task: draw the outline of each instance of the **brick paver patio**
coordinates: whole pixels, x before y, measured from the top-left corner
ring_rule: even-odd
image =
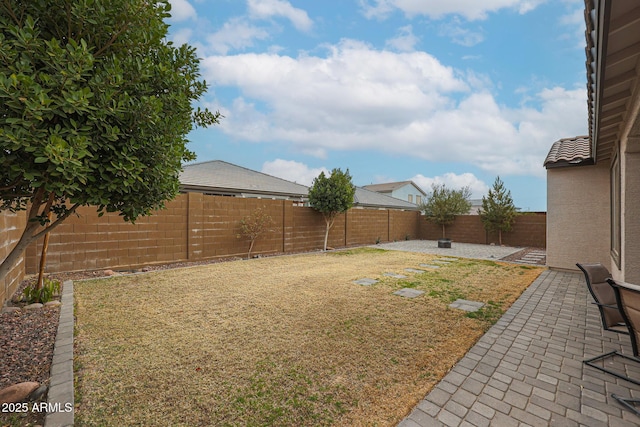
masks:
[[[630,426],[640,426],[640,418],[622,407],[611,397],[611,393],[626,396],[640,397],[640,387],[584,365],[582,359],[617,349],[632,355],[628,336],[603,331],[596,306],[592,304],[582,274],[547,270],[529,287],[507,312],[399,425],[399,427],[454,426]],[[616,360],[610,367],[622,369],[635,378],[640,378],[640,365]]]

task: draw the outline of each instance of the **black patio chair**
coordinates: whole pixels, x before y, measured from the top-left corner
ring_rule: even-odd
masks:
[[[606,330],[629,335],[629,330],[622,313],[617,303],[614,289],[608,281],[612,279],[608,270],[601,263],[585,264],[578,263],[577,266],[583,271],[589,291],[598,307],[600,313],[603,329]],[[626,359],[636,360],[616,350],[587,359],[582,362],[587,365],[614,376],[631,382],[640,385],[640,380],[633,379],[622,373],[606,368],[604,364],[601,367],[597,362],[616,356]]]
[[[621,313],[630,333],[631,344],[633,353],[633,357],[627,357],[627,359],[640,363],[640,351],[638,345],[640,341],[640,286],[614,280],[610,278],[606,280],[612,287],[614,291],[617,303],[620,308]],[[640,412],[635,405],[640,405],[640,399],[627,398],[612,394],[612,397],[640,417]],[[639,382],[631,381],[637,384]]]

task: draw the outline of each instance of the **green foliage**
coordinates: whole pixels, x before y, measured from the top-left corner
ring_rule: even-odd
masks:
[[[499,235],[499,243],[502,244],[502,232],[511,230],[515,218],[518,214],[517,210],[514,206],[510,191],[506,189],[499,176],[497,176],[492,187],[489,191],[487,197],[483,196],[482,203],[482,207],[479,214],[486,230],[491,231],[498,231]]]
[[[246,216],[240,220],[240,234],[237,235],[238,238],[247,237],[250,241],[250,245],[248,253],[248,258],[250,258],[255,241],[262,235],[269,232],[274,232],[278,229],[274,227],[275,223],[273,219],[266,211],[266,207],[264,206],[254,210],[250,215]]]
[[[468,312],[465,316],[469,318],[474,319],[480,320],[485,322],[485,328],[488,329],[492,325],[496,323],[500,318],[503,315],[504,311],[501,307],[501,305],[493,301],[488,301],[486,305],[474,312]]]
[[[191,107],[207,90],[206,82],[199,80],[199,61],[194,48],[187,45],[175,46],[167,38],[170,3],[165,0],[149,2],[145,0],[7,0],[0,3],[0,150],[0,209],[23,210],[30,206],[24,242],[16,247],[18,251],[47,230],[35,231],[39,225],[55,226],[82,205],[96,206],[99,213],[119,212],[127,222],[165,206],[163,202],[177,195],[182,162],[194,159],[194,154],[186,148],[186,135],[197,125],[205,126],[217,123],[220,114]],[[51,221],[46,218],[50,211],[56,215]]]
[[[38,290],[36,284],[30,285],[26,287],[23,291],[24,298],[28,304],[37,303],[46,303],[52,300],[54,296],[59,295],[60,293],[60,282],[56,280],[52,280],[45,278],[42,288]]]
[[[459,190],[448,189],[444,184],[433,184],[431,193],[427,197],[426,201],[419,205],[420,210],[424,213],[426,220],[430,221],[442,226],[443,234],[442,238],[446,238],[446,225],[452,224],[456,216],[468,213],[471,207],[470,199],[471,193],[469,187],[464,187]]]
[[[326,223],[326,229],[324,247],[325,251],[327,247],[328,232],[338,214],[345,212],[353,206],[355,191],[355,187],[352,183],[348,168],[345,173],[339,169],[333,169],[331,173],[328,177],[322,172],[315,178],[309,191],[309,202],[311,207],[322,213]]]

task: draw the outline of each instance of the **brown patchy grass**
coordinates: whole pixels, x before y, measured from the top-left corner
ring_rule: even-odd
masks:
[[[405,266],[415,268],[436,258],[432,255],[362,249],[343,252],[258,259],[76,283],[76,391],[78,402],[76,418],[78,425],[120,426],[125,425],[307,426],[327,425],[350,426],[384,426],[397,424],[541,272],[541,268],[465,259],[422,274],[404,273]],[[486,302],[488,308],[472,316],[446,306],[457,297]],[[392,292],[405,286],[425,290],[425,294],[413,300],[395,296]],[[378,278],[381,282],[369,287],[352,283],[362,277]],[[384,271],[407,274],[406,280],[383,277]]]

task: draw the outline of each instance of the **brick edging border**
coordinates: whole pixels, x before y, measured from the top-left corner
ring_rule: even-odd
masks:
[[[74,382],[73,361],[74,327],[74,313],[73,281],[69,280],[63,283],[60,314],[50,374],[50,379],[47,402],[48,406],[48,412],[45,418],[44,426],[57,427],[74,426]]]

